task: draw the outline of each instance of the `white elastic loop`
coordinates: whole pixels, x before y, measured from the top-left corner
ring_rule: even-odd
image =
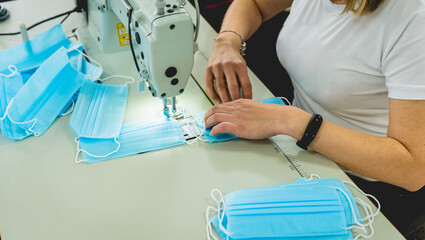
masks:
[[[356,240],[360,238],[361,237],[367,239],[371,238],[374,234],[374,229],[372,225],[373,221],[372,219],[367,225],[369,226],[370,232],[368,235],[361,234],[357,234],[354,238],[354,240]],[[357,204],[358,202],[362,208],[363,208],[367,215],[369,215],[373,214],[372,208],[364,202],[363,201],[357,202],[357,200],[356,199]],[[364,231],[367,233],[367,232],[365,229]],[[360,198],[359,200],[361,200]]]
[[[17,67],[13,65],[9,65],[8,68],[8,69],[11,73],[7,75],[0,73],[1,76],[7,77],[11,77],[18,74],[18,72]]]
[[[225,206],[223,194],[217,189],[213,189],[211,192],[211,197],[216,201],[217,205],[218,212],[219,226],[220,230],[227,235],[227,240],[229,237],[229,233],[228,231],[222,224],[224,218],[225,210],[226,212]],[[217,199],[214,195],[214,193],[218,193],[220,198],[221,199]]]
[[[100,69],[101,72],[103,72],[103,68],[101,64],[93,59],[94,58],[89,57],[89,56],[78,49],[76,48],[70,48],[72,49],[67,49],[67,52],[76,51],[83,55],[84,56],[92,62],[96,64],[97,64]],[[86,75],[86,77],[88,77],[92,79],[93,80],[97,80],[97,77],[95,76]]]
[[[198,135],[196,135],[196,138],[192,140],[188,140],[187,139],[186,144],[191,145],[196,142],[199,141],[209,142],[207,141],[209,140],[204,139],[203,136],[205,132],[205,123],[204,123],[201,133]],[[187,124],[195,122],[195,125],[197,120],[194,120],[192,121],[184,123]]]
[[[21,125],[26,124],[33,122],[33,123],[30,128],[25,131],[28,134],[26,135],[30,135],[29,130],[34,136],[38,137],[39,135],[33,129],[38,120],[38,118],[33,119],[28,121],[23,122],[19,122],[15,121],[10,117],[9,113],[8,113],[11,107],[13,102],[14,102],[14,98],[13,97],[6,108],[4,115],[0,119],[0,121],[2,121],[7,117],[13,123],[17,125]]]
[[[381,204],[380,203],[375,196],[374,196],[370,194],[368,194],[363,191],[353,183],[348,181],[344,181],[344,183],[348,184],[355,188],[357,190],[364,195],[373,199],[377,204],[378,205],[377,210],[373,215],[373,217],[377,216],[378,215],[381,208]]]
[[[76,163],[80,163],[82,161],[78,160],[78,155],[82,152],[90,156],[98,158],[104,158],[109,156],[117,152],[120,148],[120,142],[118,142],[117,138],[118,137],[114,138],[114,142],[117,143],[117,148],[113,151],[105,155],[101,156],[92,154],[81,148],[80,145],[78,138],[76,138],[77,146],[77,150]]]
[[[130,76],[120,75],[112,75],[105,78],[101,79],[97,79],[100,80],[102,82],[110,79],[115,78],[121,77],[122,78],[130,79],[130,81],[123,84],[130,84],[135,82],[135,79],[134,78]]]
[[[215,240],[219,240],[213,235],[211,225],[211,221],[209,215],[210,210],[214,210],[218,212],[218,209],[214,208],[215,207],[208,206],[206,212],[206,220],[207,224],[206,228],[207,236],[208,240],[211,240],[210,236]]]
[[[85,161],[82,159],[80,160],[78,159],[80,152],[81,154],[80,143],[79,141],[78,138],[75,138],[75,142],[77,143],[76,150],[77,148],[75,159],[75,161],[77,164],[83,162]]]
[[[69,110],[66,112],[62,114],[61,115],[61,116],[65,116],[68,115],[73,112],[75,104],[75,101],[72,101],[72,104],[70,110]]]
[[[306,179],[308,180],[321,179],[321,177],[319,175],[315,174],[311,174],[309,178]]]
[[[364,228],[370,224],[363,224],[358,221],[360,220],[358,220],[354,210],[354,206],[351,200],[348,195],[345,191],[338,187],[331,187],[338,190],[343,193],[343,194],[346,198],[349,203],[350,207],[350,209],[354,218],[354,220],[357,225],[358,226],[351,226],[346,229],[350,229],[355,228],[357,227],[360,227],[363,231],[367,232],[368,231]]]

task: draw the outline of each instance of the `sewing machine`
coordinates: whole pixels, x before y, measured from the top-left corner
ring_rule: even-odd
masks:
[[[146,84],[152,95],[163,100],[164,108],[164,113],[168,118],[176,113],[176,96],[183,93],[189,78],[193,66],[195,45],[194,38],[194,26],[191,18],[184,8],[186,2],[182,0],[88,0],[87,6],[89,30],[97,41],[99,48],[105,53],[131,50],[135,65],[140,76],[139,89],[143,90]],[[171,104],[171,113],[169,108]]]

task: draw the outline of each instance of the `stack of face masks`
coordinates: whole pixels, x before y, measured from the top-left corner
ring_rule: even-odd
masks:
[[[57,117],[61,115],[75,99],[78,91],[84,80],[98,78],[103,70],[85,61],[83,57],[81,43],[72,43],[67,39],[59,24],[29,41],[0,52],[0,91],[5,93],[0,98],[0,125],[1,133],[6,137],[13,140],[21,140],[31,135],[40,136],[51,126]],[[6,63],[14,64],[3,70]],[[9,71],[14,73],[5,74]]]
[[[292,183],[274,186],[240,190],[230,193],[223,198],[218,190],[213,190],[211,195],[217,203],[217,208],[207,207],[207,229],[208,239],[212,236],[211,223],[222,239],[288,239],[292,240],[301,239],[330,239],[334,240],[351,239],[356,239],[360,237],[369,238],[373,235],[372,223],[379,210],[373,214],[371,207],[360,199],[354,198],[344,182],[336,179],[323,179],[309,180],[302,178]],[[368,216],[362,219],[358,209],[357,204],[363,207]],[[209,213],[212,210],[219,212],[216,216],[209,218]],[[352,228],[365,233],[357,234],[354,238]],[[216,197],[217,192],[220,197]]]

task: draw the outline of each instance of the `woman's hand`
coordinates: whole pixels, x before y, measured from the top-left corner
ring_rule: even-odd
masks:
[[[224,32],[219,35],[215,41],[214,48],[206,69],[206,77],[205,75],[207,91],[215,101],[227,102],[238,99],[242,97],[248,99],[252,99],[252,87],[248,76],[246,63],[240,54],[240,47],[241,41],[239,36],[231,32]],[[240,87],[242,90],[242,96],[240,94]],[[216,90],[214,87],[214,82],[216,86]]]
[[[206,128],[212,128],[211,135],[213,136],[219,133],[231,133],[246,139],[262,139],[281,134],[287,134],[297,138],[301,138],[303,131],[293,131],[300,128],[298,125],[305,128],[311,116],[302,110],[291,106],[285,106],[274,104],[268,104],[246,99],[241,99],[234,101],[218,105],[210,109],[204,116],[205,124]]]

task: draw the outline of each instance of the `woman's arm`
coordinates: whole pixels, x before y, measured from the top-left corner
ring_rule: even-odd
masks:
[[[226,14],[222,24],[221,31],[230,30],[239,33],[230,32],[224,32],[219,35],[214,43],[214,48],[207,67],[205,75],[207,90],[211,97],[217,101],[226,102],[240,98],[239,89],[241,86],[244,98],[252,98],[252,91],[250,81],[248,77],[246,63],[240,54],[241,39],[239,35],[245,40],[249,38],[260,26],[262,22],[271,18],[288,7],[292,4],[292,0],[235,0],[230,6]],[[217,88],[217,92],[214,87],[214,81]]]
[[[322,125],[316,137],[310,145],[311,149],[324,155],[346,168],[362,175],[405,188],[410,191],[417,191],[425,185],[425,100],[400,100],[390,99],[390,113],[387,137],[378,137],[354,131],[324,120]],[[311,117],[309,113],[295,107],[266,104],[244,99],[229,103],[215,106],[206,113],[205,118],[207,128],[214,126],[211,134],[213,135],[224,132],[231,133],[244,138],[253,139],[265,138],[279,134],[289,135],[299,140],[302,136]]]

